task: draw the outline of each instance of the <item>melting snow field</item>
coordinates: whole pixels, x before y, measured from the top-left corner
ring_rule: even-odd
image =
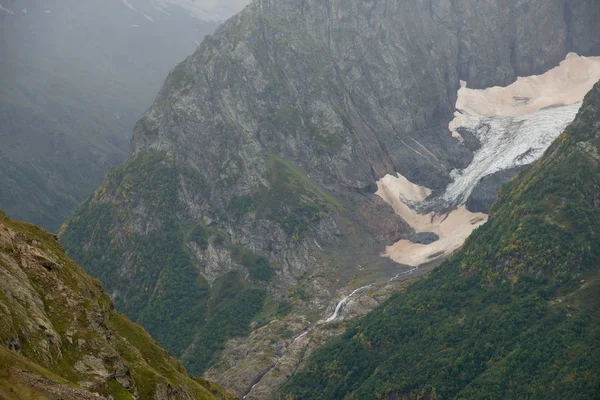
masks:
[[[439,240],[428,245],[402,240],[387,248],[385,255],[402,264],[417,266],[448,255],[460,247],[473,230],[487,221],[487,214],[468,212],[464,205],[478,182],[484,177],[499,171],[531,163],[541,157],[550,145],[574,119],[586,94],[600,78],[600,57],[581,57],[571,52],[559,66],[541,75],[521,78],[507,87],[495,87],[482,90],[468,89],[466,83],[462,82],[457,98],[455,118],[449,125],[450,133],[458,140],[462,140],[461,128],[471,131],[481,143],[481,148],[475,152],[473,160],[466,169],[452,171],[451,176],[453,180],[441,195],[431,198],[431,190],[414,184],[399,174],[395,176],[388,175],[377,182],[379,196],[389,204],[417,232],[433,232],[439,236]],[[451,212],[421,214],[418,210],[424,209],[438,211],[451,209]]]
[[[413,207],[426,199],[430,190],[412,183],[398,173],[398,177],[388,175],[378,182],[378,190],[376,194],[393,207],[397,214],[401,216],[416,232],[433,232],[439,236],[439,240],[428,245],[412,243],[408,240],[402,240],[387,248],[384,255],[401,264],[416,266],[445,256],[460,247],[473,230],[487,221],[487,215],[480,213],[471,213],[463,206],[459,207],[448,214],[439,214],[433,213],[421,214]]]

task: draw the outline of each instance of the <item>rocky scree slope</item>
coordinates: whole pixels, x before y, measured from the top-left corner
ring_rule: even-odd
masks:
[[[303,370],[297,373],[282,389],[280,397],[288,399],[312,399],[507,398],[594,398],[599,391],[600,381],[596,372],[600,362],[600,349],[598,339],[600,332],[600,245],[598,228],[600,219],[600,82],[587,96],[575,121],[553,144],[542,158],[501,189],[500,198],[491,209],[489,222],[474,232],[458,254],[435,270],[428,278],[415,282],[403,292],[398,293],[339,337],[318,350]]]
[[[137,399],[234,399],[219,386],[200,379],[196,380],[189,378],[181,364],[156,344],[146,331],[115,311],[113,304],[98,280],[92,278],[65,255],[56,237],[33,225],[19,223],[0,213],[0,399],[96,399],[100,398]]]
[[[228,21],[192,55],[172,71],[154,104],[136,125],[128,161],[108,174],[105,182],[62,228],[60,236],[69,253],[94,276],[102,279],[120,309],[143,326],[174,355],[181,357],[193,373],[202,373],[217,362],[226,340],[260,328],[273,319],[304,317],[306,326],[320,319],[334,306],[336,290],[350,283],[351,289],[398,274],[398,266],[378,256],[386,246],[415,232],[374,195],[376,181],[387,174],[401,173],[412,181],[439,191],[450,181],[450,170],[468,165],[475,147],[452,138],[448,130],[461,78],[474,88],[511,83],[517,76],[545,72],[572,51],[585,55],[597,52],[597,39],[574,25],[590,23],[585,15],[599,15],[593,1],[505,2],[463,0],[455,1],[398,2],[258,0]],[[258,375],[245,382],[249,389]]]

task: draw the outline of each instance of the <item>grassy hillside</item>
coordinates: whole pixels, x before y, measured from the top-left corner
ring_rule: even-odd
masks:
[[[600,390],[600,266],[600,83],[588,95],[576,120],[557,140],[543,157],[502,189],[499,200],[492,208],[490,221],[473,234],[458,254],[438,268],[426,279],[416,282],[354,325],[347,333],[326,345],[280,391],[280,398],[291,399],[504,399],[585,399],[596,398]]]
[[[95,398],[93,393],[120,399],[174,399],[184,398],[205,399],[226,399],[233,398],[218,386],[202,380],[194,380],[188,377],[182,365],[157,345],[146,331],[115,311],[112,302],[99,281],[90,277],[63,253],[62,248],[54,236],[33,225],[16,222],[0,213],[0,398],[51,398],[80,399]]]

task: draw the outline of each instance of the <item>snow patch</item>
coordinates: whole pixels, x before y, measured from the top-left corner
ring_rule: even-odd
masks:
[[[149,16],[150,15],[144,14],[144,16],[148,21],[153,22],[154,22],[154,19]]]
[[[474,115],[490,117],[510,117],[525,116],[546,108],[582,102],[583,98],[600,78],[600,57],[583,57],[573,53],[569,53],[566,58],[556,67],[541,75],[525,77],[520,77],[512,84],[506,87],[494,87],[481,90],[469,89],[465,82],[461,82],[461,87],[458,92],[456,110],[466,111],[469,115]],[[456,121],[452,121],[450,129],[460,126]]]
[[[133,5],[126,0],[122,0],[123,4],[128,8],[135,12],[139,12]]]
[[[48,14],[52,14],[52,11],[50,10],[45,10],[44,13]]]
[[[28,12],[27,8],[24,8],[20,11],[24,14],[27,14]]]
[[[431,193],[430,189],[414,184],[398,173],[398,177],[387,175],[377,183],[378,189],[376,194],[391,206],[397,214],[403,218],[417,233],[431,232],[437,234],[440,239],[428,245],[414,243],[408,240],[402,240],[386,248],[384,255],[401,264],[415,267],[448,255],[460,247],[473,230],[487,221],[487,215],[482,213],[471,213],[463,205],[447,214],[440,214],[434,213],[422,214],[417,210],[417,206],[423,203]]]
[[[12,15],[14,15],[14,11],[11,9],[9,9],[5,7],[1,4],[0,5],[0,10]]]
[[[136,28],[140,28],[140,25],[135,24],[131,24],[132,27]]]

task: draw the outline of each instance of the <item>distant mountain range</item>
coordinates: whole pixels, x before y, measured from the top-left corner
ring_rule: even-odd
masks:
[[[137,1],[116,0],[98,1],[53,0],[41,2],[26,0],[10,1],[2,0],[0,11],[0,139],[2,143],[0,150],[0,204],[10,216],[40,224],[55,232],[67,215],[100,184],[106,171],[123,160],[127,152],[132,128],[136,120],[152,102],[170,68],[193,52],[197,45],[218,26],[218,21],[234,11],[208,7],[205,14],[195,2]]]

